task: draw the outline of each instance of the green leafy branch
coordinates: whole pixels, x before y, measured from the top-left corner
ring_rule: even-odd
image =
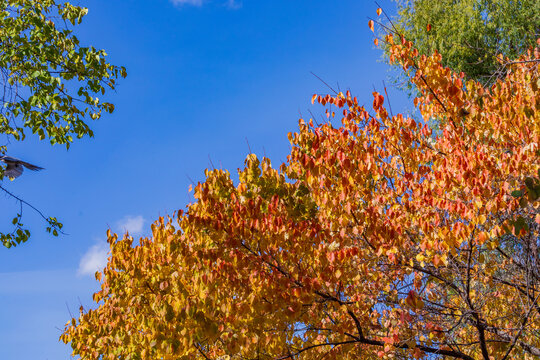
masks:
[[[24,228],[24,226],[22,222],[23,210],[24,205],[28,206],[37,213],[47,222],[48,226],[46,227],[46,231],[57,237],[60,234],[67,235],[62,231],[63,225],[54,217],[46,217],[41,211],[31,204],[23,199],[12,193],[0,185],[0,189],[13,198],[18,202],[20,207],[19,211],[12,221],[15,229],[10,233],[0,232],[0,240],[5,247],[9,248],[25,242],[30,238],[30,231]]]
[[[81,47],[79,41],[67,27],[61,27],[57,23],[80,24],[88,9],[65,3],[56,4],[55,0],[47,0],[38,2],[29,0],[0,1],[0,86],[3,90],[3,94],[0,98],[0,132],[18,140],[25,140],[25,127],[39,136],[40,140],[47,139],[53,144],[63,144],[69,147],[75,137],[94,136],[86,121],[100,119],[102,112],[112,113],[115,105],[100,100],[97,95],[104,95],[107,89],[115,90],[117,78],[126,76],[125,68],[112,65],[106,62],[106,52],[92,47]],[[58,17],[63,20],[54,22]]]

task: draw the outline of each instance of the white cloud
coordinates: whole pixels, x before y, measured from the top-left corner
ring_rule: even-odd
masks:
[[[108,243],[104,240],[100,240],[97,244],[93,245],[83,256],[80,261],[78,271],[77,270],[78,275],[85,275],[94,276],[96,271],[100,271],[106,266],[107,262],[109,247]]]
[[[170,0],[173,4],[179,6],[188,5],[200,7],[208,1],[206,0]],[[242,7],[242,1],[240,0],[221,0],[220,3],[231,9],[238,9]]]
[[[185,5],[202,6],[203,2],[203,0],[171,0],[172,4],[180,6]]]
[[[242,7],[242,2],[239,0],[227,0],[226,5],[228,8],[233,9],[238,9]]]
[[[87,275],[94,276],[96,271],[101,271],[106,266],[108,257],[109,245],[105,239],[98,239],[94,245],[90,247],[80,260],[79,267],[77,273],[79,275]],[[145,222],[143,216],[140,215],[136,216],[131,216],[127,215],[116,223],[116,232],[122,233],[127,232],[131,235],[137,235],[141,233]]]
[[[117,221],[117,226],[121,232],[127,231],[130,235],[134,235],[142,233],[144,222],[144,217],[140,216],[126,216],[118,222]]]

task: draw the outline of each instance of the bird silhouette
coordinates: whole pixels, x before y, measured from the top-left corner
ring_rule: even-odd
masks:
[[[4,162],[7,166],[4,170],[4,175],[9,177],[12,181],[23,173],[23,166],[30,170],[35,171],[43,170],[44,168],[37,166],[13,157],[8,156],[0,155],[0,161]]]

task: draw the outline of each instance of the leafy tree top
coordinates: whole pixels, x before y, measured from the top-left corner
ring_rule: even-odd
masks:
[[[1,0],[0,5],[0,80],[3,91],[0,106],[0,133],[5,134],[11,139],[24,140],[26,128],[37,134],[40,139],[47,139],[53,144],[65,144],[68,148],[74,137],[93,136],[92,131],[87,123],[88,119],[98,119],[103,111],[111,113],[115,107],[110,103],[101,101],[98,97],[104,95],[106,90],[115,88],[117,78],[127,76],[124,68],[111,65],[106,60],[106,52],[92,47],[82,47],[67,25],[79,25],[87,12],[86,8],[54,0]],[[1,150],[5,152],[5,145]]]
[[[505,70],[495,57],[500,54],[512,59],[516,58],[532,46],[540,35],[540,2],[533,0],[462,0],[458,1],[448,0],[396,0],[398,4],[398,16],[395,20],[395,26],[408,40],[412,41],[421,54],[429,55],[437,50],[442,56],[442,64],[458,72],[462,71],[470,78],[486,83],[492,83],[494,77],[502,76]]]
[[[152,226],[152,236],[134,243],[132,237],[108,233],[111,253],[106,269],[96,275],[102,289],[93,296],[99,307],[70,320],[61,338],[83,359],[387,359],[391,358],[528,359],[540,357],[540,256],[538,250],[540,214],[540,47],[532,49],[508,67],[507,76],[488,89],[442,66],[440,54],[422,55],[407,41],[388,34],[385,39],[392,61],[401,65],[421,94],[414,100],[425,120],[420,122],[399,114],[389,114],[381,94],[374,92],[372,109],[363,108],[350,93],[313,97],[314,101],[326,106],[329,118],[342,115],[341,126],[300,121],[298,133],[289,134],[293,147],[286,163],[275,169],[268,160],[249,155],[235,185],[226,170],[206,171],[206,181],[194,187],[196,201],[178,213],[177,221],[161,219]],[[433,116],[441,119],[440,133],[435,133],[426,122]]]
[[[82,47],[70,28],[79,24],[88,11],[86,8],[55,0],[0,0],[0,134],[5,135],[5,143],[0,145],[0,154],[5,154],[9,143],[12,139],[20,141],[24,140],[29,130],[41,140],[47,139],[51,144],[63,144],[68,148],[74,139],[93,135],[88,122],[99,118],[103,112],[112,113],[115,105],[100,100],[98,96],[104,96],[107,90],[115,90],[117,78],[126,76],[125,68],[112,65],[106,61],[106,52],[92,47]],[[46,217],[29,203],[0,186],[1,190],[18,201],[21,209],[13,219],[14,230],[10,232],[0,232],[0,242],[8,248],[28,240],[31,232],[22,225],[22,206],[26,205],[36,211],[47,223],[47,231],[55,235],[62,231],[62,225],[53,217]],[[4,173],[0,168],[0,180]]]

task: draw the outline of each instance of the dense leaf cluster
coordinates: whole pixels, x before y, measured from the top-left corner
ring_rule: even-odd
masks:
[[[398,31],[414,43],[421,54],[429,55],[437,50],[442,56],[443,64],[458,72],[462,71],[470,78],[486,83],[492,83],[494,78],[504,74],[505,68],[496,57],[500,54],[512,59],[516,58],[532,46],[540,35],[540,2],[533,0],[459,0],[396,0],[398,4],[398,14],[394,24]]]
[[[391,61],[400,64],[420,95],[413,100],[424,118],[420,120],[388,112],[381,94],[374,92],[372,109],[361,106],[348,92],[312,98],[328,108],[329,119],[338,113],[342,123],[335,127],[333,120],[318,126],[300,119],[299,130],[289,136],[293,148],[285,163],[276,170],[268,160],[249,155],[236,185],[226,170],[206,171],[206,180],[194,188],[195,201],[178,214],[176,221],[160,219],[152,226],[152,236],[135,243],[127,233],[122,239],[109,233],[111,253],[106,269],[96,274],[102,289],[93,297],[99,306],[71,320],[61,338],[83,359],[393,359],[398,358],[533,359],[540,357],[540,206],[538,194],[540,160],[540,46],[530,50],[510,66],[505,77],[488,88],[442,66],[440,54],[422,55],[408,40],[390,35],[384,37]],[[431,118],[441,119],[436,133],[427,123]]]
[[[48,139],[53,144],[65,144],[68,148],[74,137],[92,136],[92,132],[85,120],[100,118],[102,111],[111,112],[115,109],[112,104],[100,100],[97,96],[105,94],[106,89],[114,89],[117,78],[126,76],[125,69],[107,63],[105,50],[98,50],[92,47],[82,47],[67,25],[80,24],[88,9],[67,3],[58,3],[54,0],[37,1],[33,0],[1,0],[0,5],[0,76],[0,133],[18,140],[23,140],[25,136],[25,128],[38,135],[40,139]]]

